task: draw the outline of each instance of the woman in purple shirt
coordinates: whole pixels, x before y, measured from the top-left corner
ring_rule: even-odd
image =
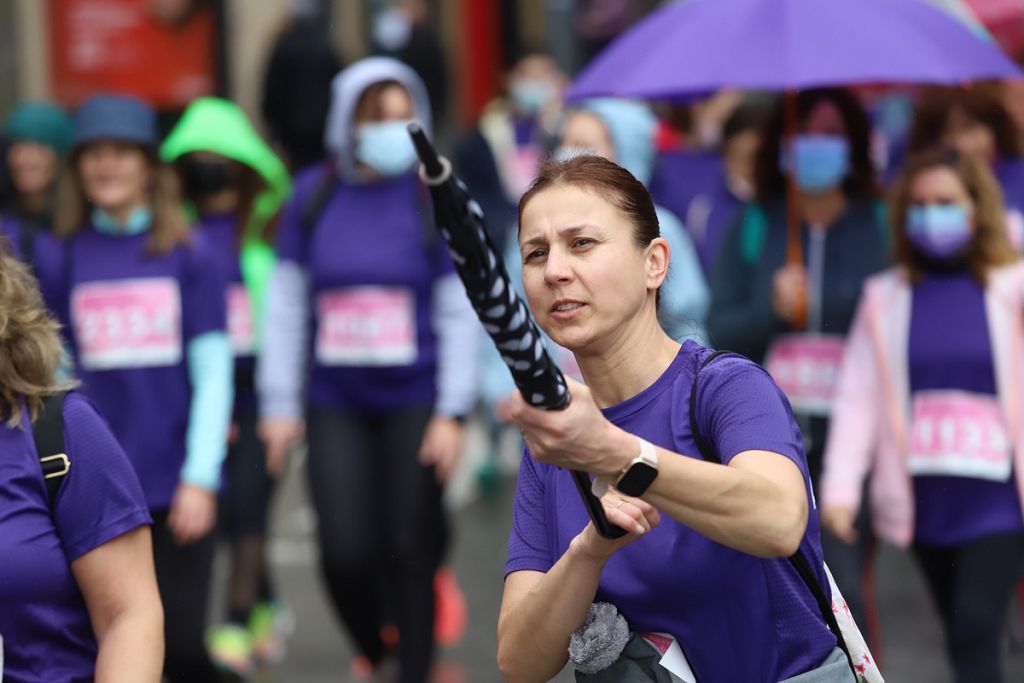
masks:
[[[37,250],[37,271],[64,322],[83,392],[101,408],[138,475],[153,521],[153,547],[158,583],[165,606],[166,676],[171,681],[218,681],[219,674],[206,651],[203,636],[214,552],[213,535],[222,462],[225,457],[233,394],[231,346],[227,336],[225,307],[226,273],[215,263],[201,235],[190,234],[175,180],[157,158],[156,113],[139,100],[127,96],[97,95],[77,109],[71,162],[73,190],[61,198],[55,232],[65,240],[58,248]]]
[[[389,620],[401,632],[397,650],[401,683],[427,681],[433,656],[434,576],[445,546],[446,524],[441,502],[442,486],[462,454],[463,418],[473,406],[479,324],[448,254],[430,221],[429,194],[414,171],[415,152],[405,127],[414,118],[429,131],[430,111],[425,86],[410,68],[390,58],[374,57],[354,63],[335,78],[326,138],[334,157],[328,167],[314,167],[296,177],[294,196],[283,210],[277,241],[277,260],[268,293],[264,346],[257,372],[261,434],[266,444],[269,473],[281,472],[290,446],[308,426],[308,467],[312,500],[317,512],[322,569],[335,609],[358,646],[357,670],[379,670],[389,649],[380,633]]]
[[[1008,602],[1024,556],[1024,516],[1023,507],[1024,430],[1021,423],[1024,272],[1004,232],[1003,208],[996,179],[978,157],[960,152],[929,150],[911,159],[895,191],[892,217],[898,265],[867,281],[850,335],[838,383],[833,421],[827,444],[821,496],[825,525],[850,544],[857,539],[852,520],[861,506],[861,486],[871,468],[869,497],[876,535],[901,547],[912,546],[941,614],[957,681],[1000,681],[1000,639]]]
[[[56,322],[45,312],[38,288],[24,265],[12,258],[7,240],[0,241],[0,411],[0,557],[7,558],[0,563],[0,636],[3,640],[3,680],[9,683],[159,682],[163,650],[161,605],[155,579],[149,527],[150,518],[139,482],[127,458],[92,404],[79,393],[69,393],[62,402],[63,442],[70,465],[51,504],[31,426],[40,415],[45,397],[60,390],[52,380],[62,357]]]
[[[524,287],[530,307],[544,331],[574,353],[588,385],[571,382],[572,402],[564,412],[531,408],[515,393],[511,415],[523,431],[528,447],[520,467],[499,629],[499,667],[510,682],[551,679],[565,664],[571,633],[583,624],[593,601],[611,602],[635,633],[664,634],[675,640],[698,681],[779,681],[814,671],[813,681],[852,681],[849,666],[808,590],[786,558],[798,550],[808,560],[819,584],[824,584],[818,526],[800,434],[783,394],[761,368],[737,356],[722,358],[701,370],[694,422],[723,465],[703,461],[690,425],[689,402],[695,375],[711,352],[691,340],[681,345],[662,332],[657,319],[657,297],[667,273],[671,253],[660,233],[650,194],[628,173],[604,159],[586,156],[548,164],[519,205]],[[629,531],[619,540],[605,540],[589,524],[568,469],[586,470],[611,487],[602,499],[609,521]]]

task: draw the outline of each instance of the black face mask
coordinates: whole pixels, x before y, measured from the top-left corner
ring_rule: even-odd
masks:
[[[211,196],[231,187],[233,180],[231,170],[228,164],[218,161],[190,161],[184,165],[182,174],[185,191],[189,196],[198,198]]]

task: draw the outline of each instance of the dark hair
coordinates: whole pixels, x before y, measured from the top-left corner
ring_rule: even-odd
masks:
[[[1022,152],[1014,122],[1001,100],[996,86],[976,85],[970,88],[958,87],[932,87],[924,89],[916,108],[908,146],[910,153],[926,150],[940,144],[950,116],[954,111],[959,110],[968,118],[983,125],[993,133],[997,154],[1002,157],[1018,156]]]
[[[931,148],[910,157],[893,189],[890,212],[890,220],[894,242],[895,261],[905,267],[912,282],[919,281],[923,276],[916,250],[910,241],[906,229],[906,217],[910,204],[910,194],[913,183],[922,172],[937,168],[947,168],[956,175],[975,204],[975,230],[968,248],[967,261],[971,272],[980,283],[984,284],[988,270],[992,267],[1013,263],[1019,258],[1008,238],[1002,197],[998,182],[983,161],[948,148]]]
[[[797,119],[800,124],[806,122],[813,110],[823,102],[831,103],[838,109],[843,120],[850,149],[851,171],[842,184],[843,193],[852,198],[871,198],[877,196],[878,191],[875,179],[875,171],[870,155],[870,121],[863,107],[854,94],[847,90],[835,87],[802,91],[797,96]],[[755,166],[755,180],[757,200],[763,202],[784,197],[786,192],[786,181],[779,164],[785,128],[784,98],[780,98],[764,128]]]
[[[248,235],[271,244],[275,236],[280,215],[279,211],[258,226],[254,225],[254,212],[257,200],[262,192],[268,187],[263,177],[252,167],[229,157],[214,153],[229,165],[233,188],[238,192],[238,203],[233,213],[237,218],[237,240],[240,245]],[[184,187],[183,179],[186,165],[190,163],[189,154],[184,154],[175,160],[173,166],[178,176],[180,185]],[[199,201],[185,192],[185,198],[198,207]]]
[[[393,87],[401,88],[412,100],[411,94],[403,84],[397,80],[389,79],[373,83],[363,90],[358,98],[354,112],[353,124],[363,121],[372,121],[379,120],[382,114],[382,107],[381,100],[383,93]]]
[[[503,67],[506,72],[512,71],[528,58],[537,57],[548,59],[553,62],[555,61],[549,50],[539,43],[531,42],[521,42],[504,52]]]
[[[634,228],[634,241],[640,248],[645,247],[660,236],[660,228],[653,199],[643,184],[624,168],[602,157],[589,154],[582,154],[563,160],[550,160],[543,164],[540,173],[520,199],[518,206],[518,221],[521,226],[524,208],[533,197],[547,189],[560,186],[573,186],[587,190],[607,200],[629,219]]]
[[[148,251],[155,254],[167,254],[176,247],[190,242],[189,225],[183,210],[181,188],[177,174],[160,160],[155,149],[126,143],[117,143],[133,145],[143,154],[152,173],[152,182],[148,199],[153,215],[153,221],[146,247]],[[56,235],[63,238],[73,235],[89,223],[91,203],[85,193],[79,169],[79,162],[82,151],[89,145],[85,145],[72,152],[58,190],[58,198],[54,229]]]
[[[772,111],[771,104],[763,99],[748,99],[739,104],[726,119],[723,125],[721,143],[723,147],[734,137],[746,131],[752,130],[759,132],[764,128]]]

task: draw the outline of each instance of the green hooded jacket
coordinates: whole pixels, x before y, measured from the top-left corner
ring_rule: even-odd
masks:
[[[188,153],[199,151],[212,152],[244,164],[258,173],[265,183],[265,187],[255,199],[250,223],[246,228],[242,241],[240,263],[244,282],[252,304],[254,317],[261,331],[267,286],[275,261],[274,249],[261,237],[264,227],[274,217],[291,193],[291,183],[287,169],[283,163],[256,131],[241,108],[229,101],[214,97],[204,97],[196,100],[188,107],[161,147],[160,154],[164,161],[171,162]]]

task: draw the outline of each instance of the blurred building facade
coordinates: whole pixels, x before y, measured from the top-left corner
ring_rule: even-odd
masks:
[[[0,116],[4,116],[16,102],[26,99],[50,99],[72,106],[97,89],[136,92],[167,112],[179,109],[196,95],[219,94],[235,100],[251,114],[258,114],[262,74],[275,38],[293,12],[314,12],[323,18],[342,57],[347,62],[379,49],[383,13],[400,6],[424,7],[426,21],[443,48],[448,79],[447,109],[454,123],[469,121],[500,87],[500,71],[522,45],[547,47],[569,72],[578,66],[583,48],[577,49],[571,33],[583,0],[241,0],[11,0],[0,3]]]

